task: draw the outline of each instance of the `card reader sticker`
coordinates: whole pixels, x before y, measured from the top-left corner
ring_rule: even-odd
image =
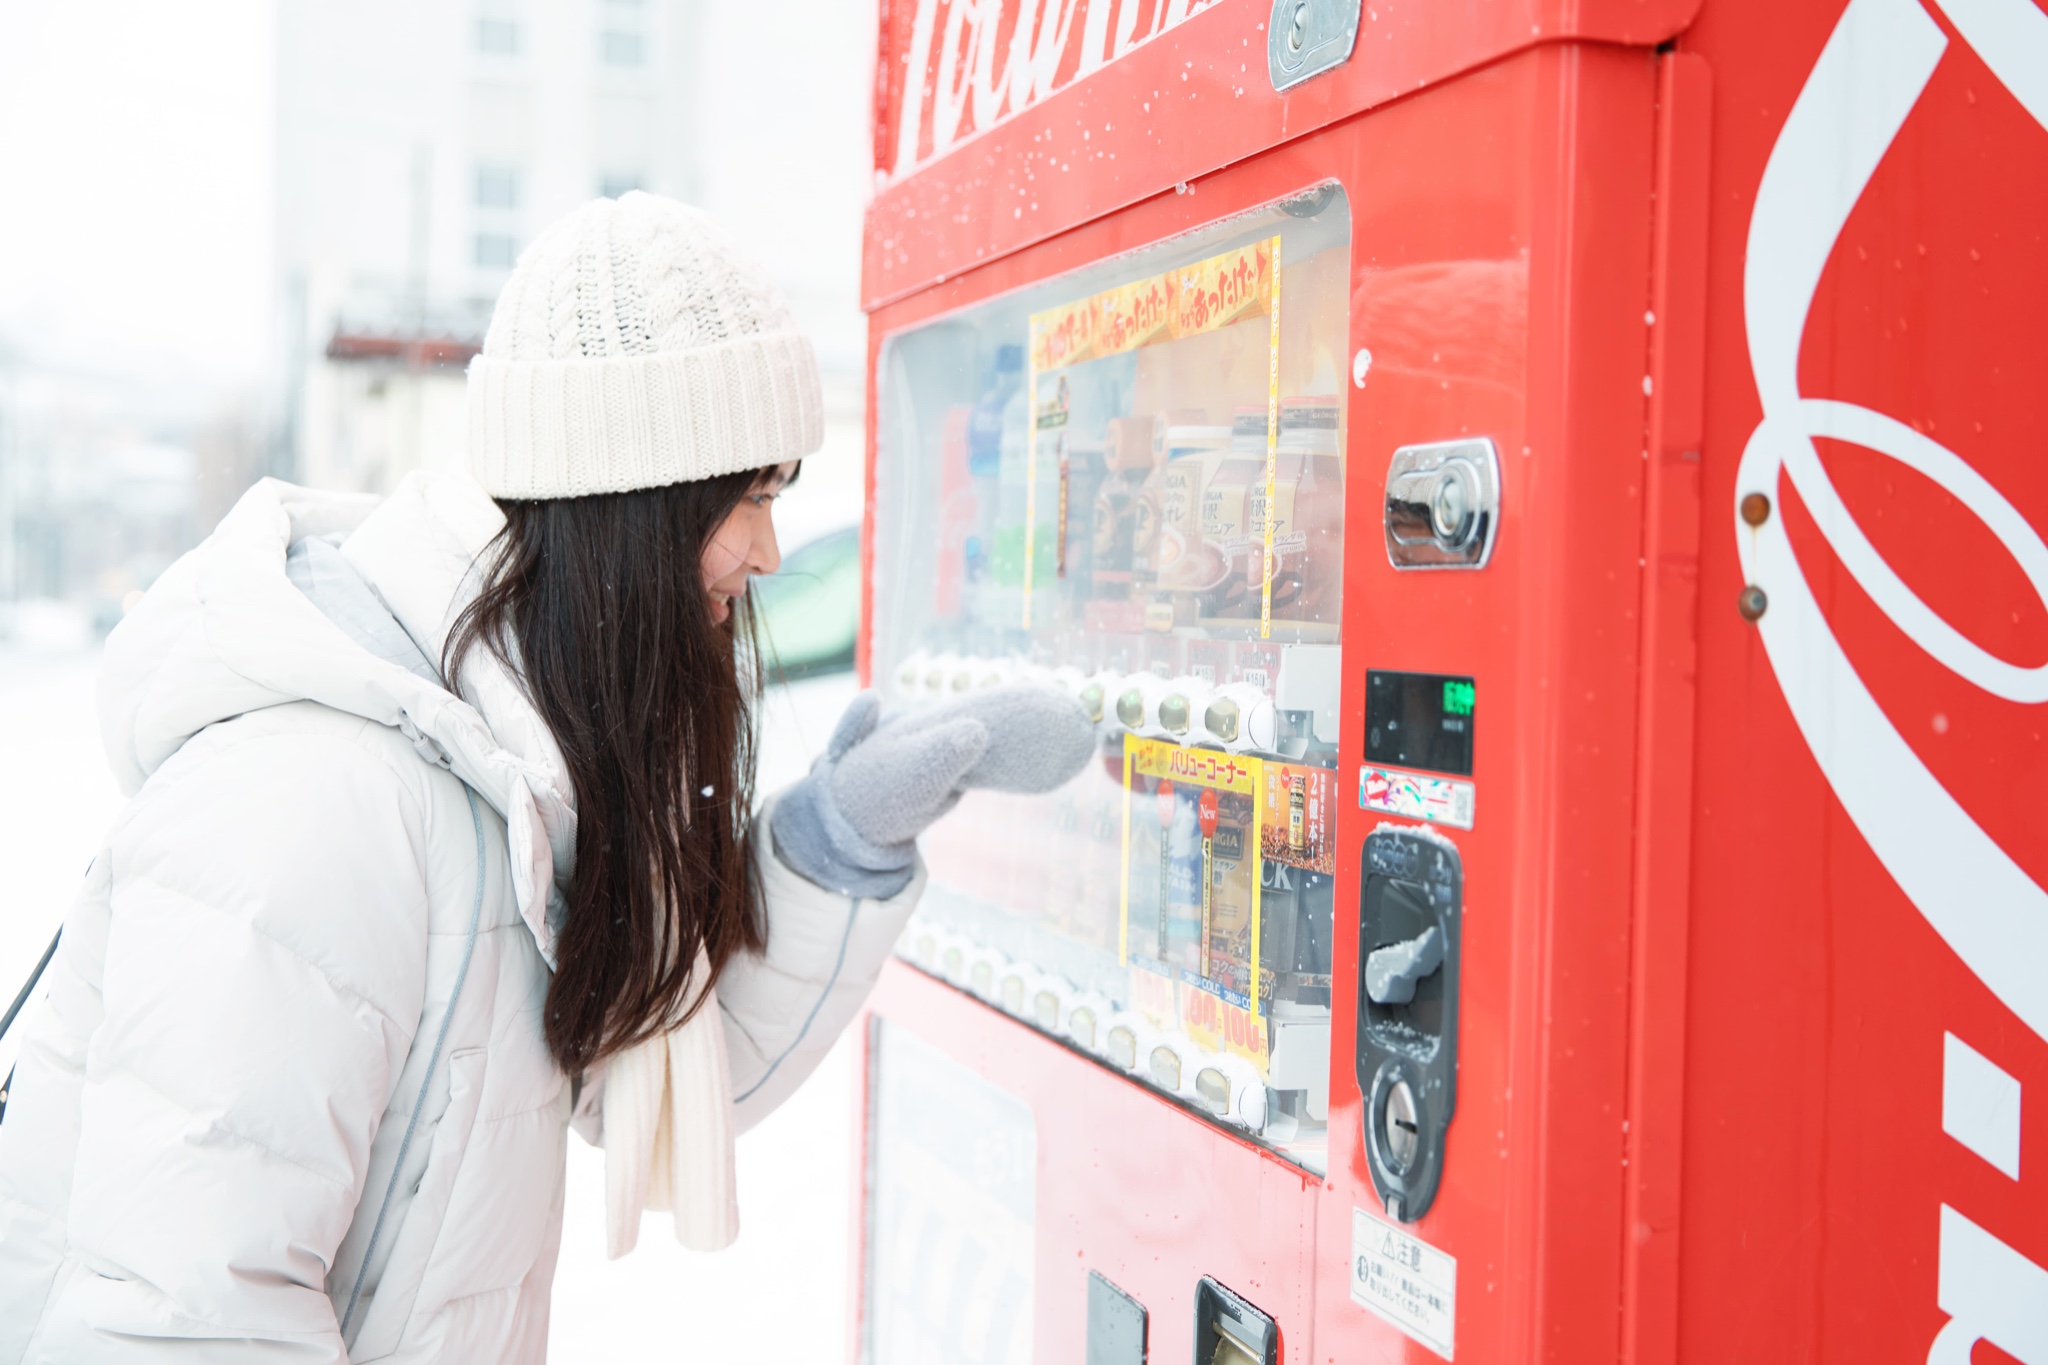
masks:
[[[1367,682],[1366,762],[1470,777],[1473,772],[1476,684],[1470,677],[1369,670]]]
[[[1350,1292],[1352,1300],[1449,1361],[1454,1358],[1455,1309],[1457,1268],[1455,1258],[1360,1209],[1354,1208]]]
[[[1360,769],[1359,806],[1363,809],[1464,829],[1472,829],[1477,794],[1473,783],[1364,765]]]

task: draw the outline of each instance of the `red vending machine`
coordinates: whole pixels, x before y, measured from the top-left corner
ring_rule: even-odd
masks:
[[[2032,0],[1469,0],[908,0],[883,6],[864,288],[872,326],[864,670],[901,706],[1019,678],[1071,689],[1099,720],[1100,760],[1051,797],[975,793],[924,840],[929,886],[866,1026],[853,1358],[876,1365],[1024,1362],[1818,1362],[2048,1365],[2048,1131],[2032,1114],[2048,1070],[2048,462],[2038,457],[2048,359],[2048,15]]]

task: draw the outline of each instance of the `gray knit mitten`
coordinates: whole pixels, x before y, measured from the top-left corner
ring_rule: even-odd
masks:
[[[1041,794],[1061,786],[1084,766],[1094,750],[1094,727],[1078,701],[1045,686],[1016,685],[978,691],[938,706],[907,710],[883,720],[877,694],[865,691],[850,704],[811,773],[784,793],[773,808],[771,836],[777,857],[818,886],[856,896],[882,899],[900,893],[914,875],[916,836],[955,805],[966,787]]]

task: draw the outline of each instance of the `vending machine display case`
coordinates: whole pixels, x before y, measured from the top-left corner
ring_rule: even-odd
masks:
[[[1147,1310],[1152,1359],[1237,1359],[1238,1337],[1197,1327],[1204,1276],[1269,1325],[1272,1350],[1424,1338],[1486,1360],[1544,1315],[1590,1340],[1615,1324],[1576,1310],[1584,1279],[1397,1284],[1397,1248],[1354,1286],[1359,1236],[1411,1238],[1465,1267],[1504,1265],[1517,1238],[1539,1238],[1551,1267],[1586,1258],[1618,1288],[1621,1134],[1607,1112],[1625,1052],[1636,595],[1642,491],[1642,282],[1649,272],[1650,139],[1616,157],[1602,128],[1655,122],[1656,60],[1623,51],[1537,48],[1370,116],[1332,124],[898,298],[873,312],[874,412],[866,666],[897,705],[1019,676],[1066,687],[1100,715],[1100,761],[1047,799],[973,794],[924,840],[931,886],[873,1008],[871,1093],[889,1096],[898,1050],[934,1045],[1028,1110],[1036,1171],[1030,1305],[994,1343],[978,1279],[925,1291],[930,1321],[894,1320],[884,1360],[912,1339],[940,1359],[1082,1359],[1092,1272]],[[882,1219],[865,1228],[862,1303],[902,1304],[900,1273],[966,1243],[997,1264],[992,1227]],[[973,1149],[891,1165],[887,1123],[870,1128],[870,1209],[943,1206],[919,1175],[975,1165]],[[1567,1012],[1510,986],[1533,957],[1582,992]],[[1531,171],[1546,136],[1586,143],[1570,188]],[[1629,532],[1559,544],[1524,531],[1566,517]],[[1219,36],[1250,11],[1219,3],[1173,31]],[[1582,1107],[1516,1104],[1516,1093],[1576,1087],[1603,1098]],[[1125,156],[1134,138],[1098,128],[1084,144]],[[1586,818],[1539,838],[1547,813],[1570,803]],[[1587,345],[1599,329],[1626,329],[1637,350]],[[1561,730],[1531,724],[1556,689]]]
[[[1371,1338],[1384,1321],[1351,1302],[1352,1213],[1404,1236],[1420,1225],[1468,1265],[1532,1234],[1618,1267],[1613,1239],[1593,1232],[1595,1189],[1619,1207],[1620,1134],[1600,1110],[1513,1104],[1521,1068],[1616,1105],[1625,1038],[1630,784],[1643,401],[1640,354],[1545,369],[1573,347],[1572,327],[1640,326],[1651,155],[1586,158],[1598,209],[1560,202],[1526,165],[1546,135],[1596,139],[1601,118],[1653,118],[1654,62],[1538,49],[1385,112],[1323,129],[876,310],[869,669],[899,703],[1011,676],[1068,686],[1101,714],[1102,760],[1053,798],[972,796],[924,840],[932,884],[877,1001],[871,1057],[881,1087],[898,1029],[948,1049],[1030,1107],[1039,1169],[1032,1358],[1077,1358],[1086,1339],[1084,1267],[1145,1304],[1160,1359],[1192,1351],[1197,1285],[1204,1274],[1269,1318],[1283,1354],[1316,1337]],[[1454,1313],[1463,1348],[1515,1331],[1513,1298],[1546,1290],[1496,1279],[1497,1291],[1425,1313],[1416,1330]],[[1511,984],[1537,953],[1551,975],[1610,982],[1566,1012]],[[1627,531],[1557,544],[1515,527],[1565,518]],[[1530,722],[1552,686],[1569,695],[1562,720],[1597,746]],[[1571,1221],[1501,1202],[1506,1183],[1573,1206]],[[1401,913],[1455,885],[1437,940]],[[1517,813],[1569,802],[1588,818],[1555,834]],[[1392,870],[1362,901],[1368,842],[1381,829]],[[1628,290],[1579,282],[1593,257],[1634,272]],[[1189,307],[1129,326],[1134,301],[1155,292]],[[1382,1000],[1360,999],[1361,950],[1387,968]],[[908,1264],[898,1228],[864,1250],[873,1265]],[[1455,877],[1425,873],[1424,850],[1458,860]],[[1569,443],[1574,461],[1537,461],[1549,442]]]
[[[1098,716],[1099,762],[1051,797],[972,796],[926,838],[927,898],[875,997],[866,1036],[853,1358],[869,1360],[1925,1361],[2048,1360],[2048,1219],[2019,1097],[2048,1076],[2041,937],[2044,754],[2030,669],[2048,635],[2041,466],[2014,458],[2043,411],[2013,376],[2039,364],[2044,152],[2048,20],[2032,3],[1849,0],[1791,14],[1754,0],[1441,6],[1424,2],[922,4],[884,16],[865,288],[871,319],[870,485],[863,668],[898,706],[1011,678],[1067,688]],[[1964,756],[1946,736],[1999,733]]]
[[[1317,1174],[1325,1169],[1344,500],[1342,402],[1350,215],[1340,187],[1326,182],[1139,250],[989,300],[890,337],[883,348],[874,581],[878,674],[902,704],[1030,677],[1077,694],[1100,729],[1100,759],[1050,800],[974,792],[923,841],[931,879],[907,942],[911,961]]]

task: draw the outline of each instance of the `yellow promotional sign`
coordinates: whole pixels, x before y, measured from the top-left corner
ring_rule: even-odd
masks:
[[[1269,318],[1269,399],[1263,563],[1260,602],[1260,637],[1270,638],[1274,488],[1277,466],[1280,237],[1274,236],[1227,251],[1178,269],[1141,279],[1029,316],[1027,391],[1032,412],[1039,412],[1038,379],[1055,370],[1159,343],[1201,335],[1260,316]],[[1031,628],[1039,443],[1033,430],[1026,451],[1026,532],[1023,546],[1022,627]]]
[[[1125,740],[1131,773],[1139,777],[1165,778],[1238,794],[1257,796],[1261,794],[1262,759],[1245,755],[1236,755],[1217,750],[1185,748],[1173,741],[1141,739],[1127,734]]]
[[[1135,1006],[1163,1026],[1177,1026],[1201,1046],[1244,1056],[1263,1069],[1267,1059],[1266,1031],[1258,1015],[1258,965],[1261,950],[1260,863],[1267,788],[1261,759],[1125,736],[1120,954],[1130,971]]]
[[[1278,237],[1257,241],[1178,269],[1131,282],[1030,316],[1030,367],[1040,374],[1085,361],[1218,330],[1233,323],[1268,315],[1273,298]]]
[[[1169,278],[1163,275],[1140,280],[1095,296],[1093,303],[1097,313],[1095,331],[1096,353],[1103,356],[1121,354],[1168,338],[1170,311]]]
[[[1171,335],[1177,339],[1213,331],[1251,317],[1266,315],[1272,294],[1273,239],[1266,239],[1214,256],[1171,273]]]
[[[1031,316],[1029,325],[1030,339],[1029,357],[1033,371],[1044,373],[1095,358],[1097,354],[1095,342],[1098,309],[1094,298],[1069,303]]]
[[[1182,984],[1176,987],[1180,999],[1180,1026],[1196,1044],[1213,1052],[1227,1052],[1242,1056],[1254,1063],[1263,1077],[1267,1073],[1269,1048],[1266,1026],[1256,1013],[1194,986]]]
[[[1267,254],[1270,329],[1269,352],[1267,441],[1264,477],[1265,483],[1260,609],[1260,639],[1271,638],[1272,587],[1275,567],[1274,552],[1280,384],[1279,372],[1280,319],[1279,274],[1281,238],[1276,236],[1269,240]]]
[[[1136,966],[1131,969],[1130,988],[1130,1008],[1159,1029],[1178,1027],[1180,1010],[1175,982],[1164,976]],[[1145,1059],[1139,1058],[1141,1066]]]

